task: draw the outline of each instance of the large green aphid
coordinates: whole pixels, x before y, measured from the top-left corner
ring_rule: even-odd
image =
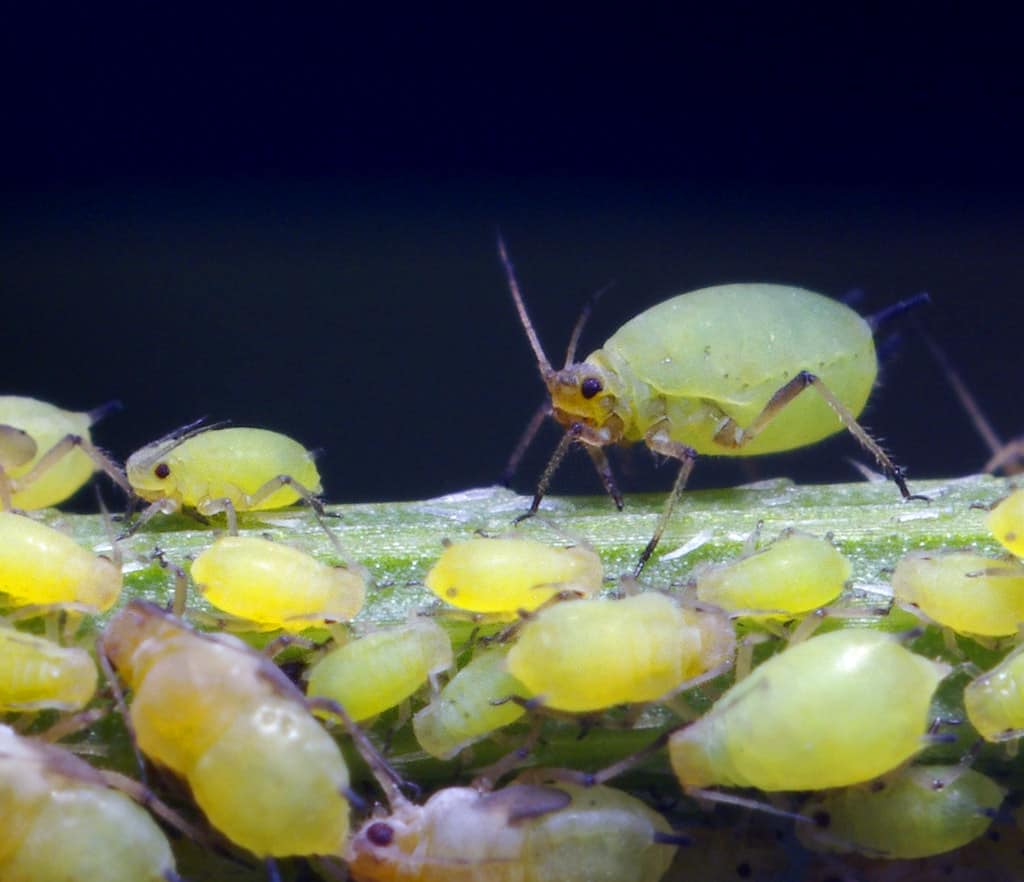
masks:
[[[656,547],[678,495],[684,488],[697,455],[754,455],[788,450],[812,444],[846,427],[908,498],[909,494],[901,471],[857,421],[875,382],[878,367],[871,324],[842,303],[800,288],[764,283],[715,286],[679,295],[649,309],[627,322],[599,349],[577,364],[572,345],[562,370],[553,369],[531,324],[503,243],[498,242],[513,297],[551,398],[552,415],[567,431],[541,478],[530,512],[534,514],[560,461],[573,442],[584,444],[605,485],[621,508],[621,498],[602,448],[610,445],[641,442],[658,454],[678,460],[682,464],[665,511],[636,568],[639,572]],[[810,387],[816,394],[799,394]]]

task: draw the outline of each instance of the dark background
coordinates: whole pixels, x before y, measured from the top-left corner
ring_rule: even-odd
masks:
[[[536,15],[515,5],[471,13],[445,8],[350,10],[339,5],[262,12],[251,6],[215,12],[153,5],[115,12],[59,3],[6,24],[0,285],[4,307],[4,389],[83,410],[115,396],[127,409],[98,428],[95,436],[119,457],[199,415],[281,430],[318,449],[331,501],[416,498],[492,482],[542,392],[530,351],[512,310],[494,245],[501,227],[551,360],[560,361],[570,327],[588,293],[612,280],[583,344],[589,352],[630,316],[676,292],[728,281],[784,281],[840,297],[858,287],[864,313],[926,289],[935,303],[921,318],[945,345],[1004,437],[1020,432],[1024,192],[1019,23],[936,5],[900,12],[866,7],[814,14],[734,6],[712,13],[653,7]],[[963,474],[987,458],[919,338],[907,331],[864,417],[914,477]],[[777,475],[836,481],[857,477],[843,457],[860,455],[846,438],[740,470],[734,464],[702,465],[694,478],[703,484]],[[528,491],[557,436],[551,429],[515,484]],[[641,453],[626,488],[669,486]],[[555,488],[597,490],[584,457]]]

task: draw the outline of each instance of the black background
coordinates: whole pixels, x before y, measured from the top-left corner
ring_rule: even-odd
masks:
[[[82,410],[115,396],[127,407],[95,433],[118,457],[200,415],[281,430],[324,452],[321,461],[331,501],[416,498],[493,482],[542,391],[530,351],[513,314],[495,249],[496,230],[503,230],[544,343],[556,362],[587,293],[613,280],[582,346],[593,350],[628,317],[672,294],[714,283],[760,280],[796,284],[836,296],[861,288],[865,313],[926,289],[935,301],[923,320],[945,345],[1004,437],[1020,432],[1024,193],[1019,23],[949,6],[781,11],[772,5],[720,7],[715,13],[652,6],[535,14],[520,6],[349,9],[344,6],[200,8],[153,4],[118,10],[56,4],[8,20],[4,38],[3,230],[0,243],[5,389]],[[890,360],[865,418],[914,476],[942,476],[976,469],[987,457],[921,342],[909,331]],[[703,464],[694,478],[705,484],[784,474],[812,480],[856,478],[843,456],[860,456],[850,439],[739,468]],[[528,492],[556,436],[551,429],[515,484]],[[641,453],[626,488],[669,486]],[[555,489],[598,489],[583,460],[558,479]]]

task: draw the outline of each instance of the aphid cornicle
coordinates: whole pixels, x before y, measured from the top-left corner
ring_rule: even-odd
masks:
[[[579,363],[572,363],[573,346],[562,370],[553,369],[532,326],[503,242],[498,244],[515,304],[551,399],[552,416],[568,430],[542,477],[529,513],[536,513],[552,474],[572,442],[584,444],[605,485],[621,508],[621,499],[602,448],[615,444],[642,442],[654,452],[680,461],[681,469],[655,533],[637,564],[638,572],[653,552],[698,454],[747,456],[808,446],[846,427],[898,486],[905,499],[910,496],[900,469],[857,422],[877,377],[877,360],[870,323],[841,303],[800,288],[770,284],[737,284],[716,286],[679,295],[649,309],[627,322],[598,350]]]

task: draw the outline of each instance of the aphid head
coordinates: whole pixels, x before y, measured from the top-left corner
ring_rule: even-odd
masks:
[[[618,396],[616,378],[608,371],[588,361],[568,366],[547,376],[546,383],[550,394],[555,417],[559,422],[568,427],[575,423],[582,423],[593,428],[601,428],[614,414]]]
[[[205,417],[192,423],[177,429],[133,453],[127,460],[125,470],[129,483],[136,494],[147,501],[155,501],[171,495],[173,472],[172,466],[166,461],[169,454],[177,447],[190,438],[198,434],[213,429],[222,424],[204,424]]]

